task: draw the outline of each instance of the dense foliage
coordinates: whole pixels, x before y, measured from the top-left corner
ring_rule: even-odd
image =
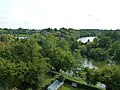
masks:
[[[41,90],[44,86],[43,84],[46,76],[50,70],[53,70],[58,72],[62,71],[67,72],[65,71],[70,71],[72,70],[74,78],[76,75],[77,77],[80,70],[81,66],[82,68],[83,57],[91,58],[97,60],[101,60],[110,62],[110,65],[114,62],[120,63],[120,31],[118,30],[114,31],[110,30],[88,29],[84,29],[78,30],[70,28],[69,29],[63,28],[58,29],[60,30],[48,28],[46,29],[40,30],[30,29],[32,30],[20,28],[16,29],[9,29],[3,28],[5,29],[0,29],[0,81],[1,79],[0,87],[1,89],[10,90],[10,89],[17,88],[23,90],[31,89],[36,90]],[[98,70],[91,70],[87,69],[85,70],[86,74],[86,82],[89,84],[95,84],[99,82],[106,84],[107,90],[118,90],[119,84],[120,84],[119,80],[120,72],[117,66],[116,66],[107,66],[103,68]],[[88,40],[89,41],[85,43],[79,42],[76,40],[81,37],[87,37],[90,36],[96,36],[92,43]],[[114,87],[111,86],[114,85]],[[22,37],[24,38],[19,38]]]
[[[41,89],[44,87],[43,85],[45,78],[46,74],[50,71],[48,70],[54,70],[58,72],[61,70],[66,71],[71,70],[74,65],[76,59],[75,58],[75,53],[77,52],[72,52],[71,50],[71,46],[74,41],[75,41],[75,37],[70,37],[72,36],[72,32],[68,34],[68,33],[61,37],[59,32],[55,32],[49,33],[49,31],[42,31],[39,33],[37,32],[33,34],[29,33],[25,34],[22,32],[27,32],[28,30],[20,28],[17,30],[6,29],[6,34],[2,34],[0,36],[0,77],[1,81],[0,88],[8,90],[13,88],[17,88],[22,90],[26,90],[30,88],[33,89]],[[66,33],[65,31],[61,31],[61,33]],[[22,34],[24,38],[20,38],[21,36]],[[12,33],[8,34],[7,33],[11,32]],[[68,35],[71,34],[70,36]]]
[[[120,84],[120,70],[117,66],[113,65],[111,66],[106,66],[101,68],[97,70],[92,70],[87,68],[85,69],[86,75],[86,81],[88,84],[92,84],[95,85],[99,82],[103,83],[104,85],[105,83],[106,90],[119,90]]]
[[[111,62],[115,62],[119,63],[120,57],[119,59],[120,46],[119,48],[120,40],[120,31],[116,30],[118,31],[113,30],[115,31],[109,30],[111,31],[103,31],[102,33],[97,36],[96,37],[93,41],[94,42],[89,42],[89,41],[81,45],[79,48],[82,56],[87,56],[85,57],[91,58],[95,60],[102,60]]]
[[[0,85],[2,89],[6,89],[6,90],[10,89],[15,88],[15,87],[20,89],[25,90],[28,88],[32,88],[34,89],[41,88],[44,80],[44,76],[47,70],[48,70],[46,60],[46,58],[42,57],[41,56],[39,52],[40,52],[41,48],[38,44],[37,41],[32,38],[22,40],[18,40],[18,41],[13,38],[13,36],[10,37],[9,35],[2,35],[1,38],[5,38],[0,42],[0,75],[1,83]]]

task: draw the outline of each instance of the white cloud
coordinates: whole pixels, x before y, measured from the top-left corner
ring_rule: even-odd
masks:
[[[0,12],[3,12],[6,14],[2,14],[0,13],[1,18],[2,17],[4,16],[9,18],[2,20],[8,23],[2,23],[0,17],[0,27],[19,28],[17,27],[30,28],[44,28],[48,27],[55,28],[65,27],[70,28],[68,27],[75,28],[120,28],[120,24],[119,26],[120,21],[120,17],[119,8],[120,8],[119,4],[119,0],[0,0],[0,7],[1,5]],[[27,22],[29,23],[24,23]]]

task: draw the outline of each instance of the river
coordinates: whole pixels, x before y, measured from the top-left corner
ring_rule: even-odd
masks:
[[[84,43],[85,43],[89,40],[91,42],[94,40],[95,36],[93,37],[87,37],[79,38],[77,41],[79,42],[80,41]]]
[[[99,62],[99,61],[98,62],[95,62],[94,60],[90,60],[88,58],[85,58],[85,60],[83,64],[83,67],[87,67],[91,69],[98,69],[100,67],[97,64],[103,63],[103,62]],[[81,42],[86,43],[88,40],[91,42],[94,40],[95,37],[84,37],[84,38],[80,38],[77,40],[79,42],[80,40]],[[96,86],[101,88],[105,88],[105,85],[103,83],[100,83],[100,82]],[[95,63],[93,64],[93,63]],[[96,64],[96,63],[98,63]],[[105,63],[106,64],[106,63]],[[95,64],[95,65],[94,65]]]
[[[83,67],[88,67],[92,69],[95,68],[93,69],[97,69],[97,66],[95,66],[92,64],[92,60],[87,60],[89,59],[85,58],[85,62],[83,63]],[[79,42],[80,41],[84,43],[85,43],[89,40],[91,42],[94,40],[95,36],[93,37],[87,37],[79,38],[77,41]]]
[[[84,60],[83,67],[89,67],[90,69],[94,69],[92,68],[97,69],[102,66],[106,65],[110,64],[109,63],[102,60],[99,60],[95,61],[97,60],[93,60],[86,58]],[[85,37],[77,39],[78,43],[80,41],[84,43],[85,43],[89,40],[91,42],[94,40],[95,36],[93,37]]]

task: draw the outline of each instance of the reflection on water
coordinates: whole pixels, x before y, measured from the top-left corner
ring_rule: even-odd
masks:
[[[83,63],[83,67],[87,67],[91,69],[98,69],[98,66],[94,65],[93,61],[94,63],[94,60],[91,60],[87,58],[86,57]],[[75,76],[74,75],[74,71],[72,70],[70,71],[65,72],[63,70],[63,74],[64,72],[66,75],[70,75],[75,77],[73,78],[77,77],[76,78],[80,76]],[[99,82],[96,86],[100,88],[106,89],[105,88],[106,86],[102,83]],[[100,63],[102,62],[97,61]]]
[[[86,58],[83,64],[83,67],[87,67],[91,69],[98,69],[98,67],[94,65],[93,64],[94,61],[92,60],[90,60]],[[96,86],[100,88],[105,88],[106,87],[105,84],[99,82]],[[98,63],[100,63],[99,61]]]
[[[85,43],[89,40],[91,43],[93,41],[95,37],[82,37],[84,38],[79,38],[77,41],[79,42],[80,41],[84,43]]]
[[[89,60],[86,58],[83,64],[83,67],[87,67],[91,69],[97,69],[98,67],[93,65],[92,62],[92,60]]]

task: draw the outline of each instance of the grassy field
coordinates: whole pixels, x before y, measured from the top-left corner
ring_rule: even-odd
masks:
[[[65,84],[61,87],[61,90],[87,90],[85,89],[72,87],[71,85]]]
[[[75,82],[81,85],[81,88],[79,87],[79,88],[75,88],[71,86],[70,84],[68,86],[65,82],[65,85],[64,85],[62,90],[88,90],[88,88],[90,88],[90,90],[94,89],[94,90],[104,90],[104,89],[97,86],[94,86],[94,85],[87,85],[87,83],[83,80],[81,78],[75,78],[71,76],[64,76],[66,79],[70,80],[70,81]],[[70,85],[70,88],[69,88]],[[87,87],[85,88],[85,87]],[[71,88],[73,88],[71,89]],[[84,88],[83,87],[84,87]],[[87,89],[86,88],[87,88]]]
[[[80,78],[76,78],[69,75],[66,76],[64,76],[65,78],[78,83],[85,84],[87,83]]]

